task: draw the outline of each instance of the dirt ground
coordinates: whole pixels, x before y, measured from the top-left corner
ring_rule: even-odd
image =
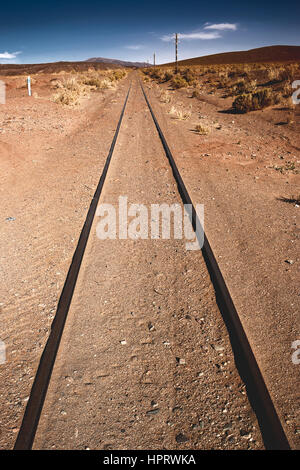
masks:
[[[128,86],[119,83],[118,89],[94,93],[90,99],[84,99],[79,107],[64,107],[49,100],[54,91],[49,91],[51,75],[41,77],[41,84],[34,85],[32,91],[43,98],[26,97],[26,89],[13,86],[16,79],[22,87],[25,78],[6,79],[8,86],[6,105],[0,105],[1,200],[1,310],[0,339],[6,343],[7,362],[0,366],[0,395],[1,403],[0,448],[11,448],[15,440],[41,353],[49,333],[49,328],[55,313],[57,301],[92,197],[110,147]]]
[[[166,90],[169,86],[152,83],[146,87],[151,98],[154,109],[194,203],[205,203],[205,230],[212,246],[269,389],[290,441],[297,449],[300,445],[299,414],[299,366],[292,362],[292,343],[299,338],[300,319],[299,264],[299,204],[283,202],[280,198],[289,198],[299,194],[300,184],[299,168],[300,160],[300,113],[296,106],[292,125],[286,124],[291,111],[279,105],[243,115],[230,114],[232,99],[222,97],[222,90],[212,95],[201,92],[201,100],[191,98],[191,89],[169,90],[171,103],[161,103],[161,90]],[[191,115],[187,120],[178,120],[169,112],[173,107]],[[195,125],[201,122],[211,131],[206,135],[200,135],[195,132]]]
[[[95,233],[100,219],[96,215],[66,326],[64,335],[34,445],[35,449],[250,449],[264,448],[255,416],[247,400],[244,386],[236,370],[228,336],[217,307],[213,289],[200,251],[186,251],[185,240],[156,240],[150,239],[100,240]],[[150,209],[151,204],[182,204],[168,163],[138,81],[134,78],[119,136],[100,201],[118,207],[118,196],[128,196],[128,204],[142,204]]]
[[[194,203],[205,203],[205,228],[261,368],[290,441],[294,448],[299,447],[299,405],[297,394],[300,367],[291,362],[291,343],[299,338],[299,229],[297,225],[300,207],[279,200],[299,193],[299,129],[297,122],[289,126],[283,124],[289,111],[275,107],[241,116],[224,113],[230,106],[229,101],[218,96],[208,95],[201,101],[190,98],[189,89],[172,93],[172,103],[160,103],[160,88],[150,84],[149,96]],[[0,338],[7,346],[7,363],[0,366],[0,448],[11,448],[16,437],[40,355],[48,335],[57,302],[87,209],[102,170],[128,86],[128,80],[119,83],[117,89],[94,93],[90,99],[84,99],[78,107],[67,108],[50,101],[48,86],[50,76],[45,75],[35,86],[36,98],[26,97],[26,90],[20,77],[7,79],[8,85],[7,104],[0,105],[1,205],[1,309]],[[242,428],[235,428],[230,446],[234,449],[236,442],[259,447],[261,443],[250,409],[248,418],[254,427],[247,439],[237,439]],[[203,439],[208,447],[222,447],[231,433],[225,422],[216,442],[209,434]],[[172,105],[192,113],[187,121],[180,121],[167,114]],[[206,136],[198,135],[193,130],[199,120],[199,113],[212,131]],[[164,278],[161,287],[167,289],[169,284]],[[216,323],[214,317],[210,319],[212,329]],[[110,437],[103,445],[112,446]],[[185,446],[197,442],[194,437]],[[81,439],[80,446],[90,446]]]

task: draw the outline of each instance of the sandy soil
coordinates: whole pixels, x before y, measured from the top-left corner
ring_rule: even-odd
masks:
[[[75,292],[64,335],[34,445],[34,449],[236,449],[263,448],[257,422],[245,395],[245,388],[236,370],[227,332],[221,319],[201,251],[186,251],[185,240],[138,240],[134,239],[99,240],[95,234],[99,218],[95,217],[82,269]],[[145,204],[150,211],[150,204],[182,204],[174,179],[138,82],[134,80],[119,136],[100,202],[112,204],[118,209],[118,199],[120,195],[128,196],[128,203]]]
[[[300,155],[300,113],[296,106],[293,124],[285,124],[291,111],[277,106],[244,115],[232,114],[228,111],[231,107],[232,99],[223,99],[221,90],[214,95],[202,93],[201,100],[191,98],[191,90],[170,91],[171,103],[160,103],[161,90],[168,86],[152,84],[147,89],[160,123],[194,203],[205,203],[205,229],[230,291],[292,446],[300,447],[299,384],[299,366],[292,363],[292,342],[299,339],[299,306],[299,205],[285,203],[279,198],[299,195],[300,183],[299,171]],[[179,110],[190,112],[191,116],[185,121],[180,121],[168,113],[173,106]],[[199,121],[210,130],[209,135],[198,135],[194,130]]]
[[[0,105],[1,198],[1,235],[0,339],[6,343],[7,363],[0,366],[0,448],[11,448],[16,437],[39,359],[55,312],[56,306],[87,210],[110,146],[128,85],[119,84],[117,91],[108,90],[93,94],[89,100],[83,101],[79,107],[65,108],[50,101],[49,80],[54,79],[52,75],[41,77],[32,90],[43,98],[26,98],[26,88],[17,88],[14,81],[18,80],[18,87],[23,86],[24,80],[20,78],[7,79],[8,89],[6,106]]]
[[[297,397],[299,367],[291,363],[291,343],[299,338],[299,230],[297,224],[300,209],[276,198],[299,194],[299,126],[275,125],[286,120],[288,111],[276,108],[241,116],[220,112],[228,109],[231,103],[218,96],[203,96],[203,102],[190,98],[189,89],[174,93],[171,104],[159,103],[160,89],[154,86],[148,91],[161,125],[195,203],[205,203],[205,224],[208,237],[212,245],[293,447],[299,447],[299,421]],[[76,108],[64,108],[49,101],[49,78],[45,75],[35,89],[40,98],[28,98],[21,77],[9,79],[7,104],[0,107],[1,203],[1,310],[0,337],[7,345],[7,363],[0,366],[0,448],[11,448],[16,436],[41,352],[47,338],[56,305],[83,221],[107,154],[128,86],[128,79],[120,84],[116,92],[111,90],[95,94]],[[157,445],[176,446],[176,435],[181,433],[189,439],[182,446],[230,448],[261,447],[261,441],[255,420],[232,362],[231,353],[225,330],[219,319],[210,286],[205,284],[205,268],[198,259],[199,275],[203,276],[204,297],[199,301],[196,285],[190,303],[186,299],[183,313],[174,318],[169,313],[176,310],[176,301],[160,305],[168,312],[166,321],[145,307],[153,292],[145,292],[145,301],[132,306],[142,318],[129,320],[129,304],[122,311],[122,329],[132,339],[131,326],[137,325],[137,341],[150,338],[150,342],[121,345],[116,330],[120,325],[117,304],[112,303],[112,327],[105,316],[100,316],[101,326],[112,337],[104,361],[120,372],[120,384],[116,385],[117,371],[100,380],[106,388],[104,416],[108,416],[109,391],[113,390],[113,402],[120,405],[126,370],[131,372],[133,382],[154,362],[151,336],[158,335],[158,340],[170,330],[176,349],[167,351],[160,345],[156,352],[166,376],[155,370],[158,386],[147,397],[147,412],[161,399],[162,412],[151,416],[151,427]],[[225,352],[218,352],[208,345],[205,370],[199,369],[217,385],[219,392],[207,397],[209,412],[201,402],[194,415],[183,382],[191,383],[191,394],[207,394],[200,375],[193,383],[199,362],[192,367],[200,343],[214,345],[220,339]],[[178,274],[185,271],[185,260],[176,257],[173,244],[166,260],[159,250],[156,271],[163,274],[159,287],[168,290],[169,282],[165,265],[175,269],[171,293],[188,288]],[[81,432],[75,445],[111,448],[114,444],[128,446],[134,442],[120,421],[120,427],[100,441],[96,434],[87,443]],[[145,244],[134,260],[124,253],[124,262],[132,262],[132,270],[140,274],[140,285],[144,287],[148,272],[139,267],[139,259],[153,260]],[[120,282],[109,283],[109,279],[119,275],[117,258],[113,256],[112,271],[105,272],[105,282],[113,299]],[[124,162],[123,171],[139,175],[140,190],[144,179],[145,160],[139,161],[135,155],[136,171],[129,161]],[[174,120],[167,112],[173,104],[182,109],[193,109],[189,121]],[[132,427],[140,432],[142,428],[135,416],[142,416],[143,396],[141,392],[138,408],[127,411]],[[193,339],[197,315],[188,313],[188,305],[198,303],[204,311],[198,335]],[[198,136],[193,130],[200,114],[211,129],[209,136]],[[176,420],[169,420],[168,395],[177,381],[179,390],[173,391]],[[172,185],[171,181],[163,179],[165,164],[159,154],[151,156],[157,164],[160,181]],[[220,375],[214,375],[210,366],[223,358],[228,364]],[[98,378],[89,377],[85,386],[92,388],[91,398],[97,399]],[[224,394],[228,373],[239,400],[233,402],[231,393]],[[85,318],[72,315],[69,328],[85,328]],[[138,361],[135,368],[125,368],[131,356],[144,357],[145,365]],[[219,407],[228,407],[232,419],[224,421],[218,412]],[[155,318],[157,331],[145,333],[145,324]],[[174,357],[184,357],[187,367],[181,369],[174,362]],[[61,413],[58,422],[61,430],[65,430],[67,414]],[[134,92],[140,119],[148,119]],[[68,370],[65,380],[77,387],[78,382]],[[131,286],[128,270],[121,268],[126,282],[124,288]],[[195,265],[189,279],[192,286],[197,279]],[[96,276],[87,264],[83,276]],[[53,427],[49,426],[49,439],[54,446]],[[64,412],[69,400],[67,396],[59,412]],[[112,416],[117,420],[120,416],[117,406]],[[85,410],[93,422],[88,401]],[[131,134],[138,135],[138,121]],[[91,321],[98,319],[96,308]],[[73,442],[75,433],[64,442]],[[117,194],[118,187],[112,186],[112,193]],[[58,375],[56,385],[63,388]],[[181,415],[179,401],[186,412]],[[85,429],[83,416],[79,428]],[[77,403],[74,395],[69,406]],[[206,315],[209,327],[202,323]],[[186,338],[190,338],[186,350],[184,346]],[[178,321],[185,326],[178,331]],[[49,445],[39,439],[41,447]],[[170,431],[165,431],[168,418]],[[150,445],[146,435],[143,443]],[[149,280],[154,284],[153,271]],[[167,367],[169,353],[171,369]],[[206,422],[201,416],[210,416]],[[84,384],[79,384],[81,394]]]

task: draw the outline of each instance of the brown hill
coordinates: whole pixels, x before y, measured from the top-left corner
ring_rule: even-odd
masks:
[[[0,64],[0,75],[7,76],[28,74],[45,73],[57,73],[61,71],[68,72],[76,71],[77,72],[86,71],[90,68],[93,68],[97,70],[103,70],[115,68],[118,68],[118,65],[113,63],[93,62],[84,62],[56,62],[52,63],[32,64]]]
[[[196,65],[214,65],[252,63],[260,62],[264,63],[269,62],[275,63],[276,62],[300,62],[300,46],[291,46],[277,45],[275,46],[270,46],[253,49],[250,50],[222,53],[199,57],[183,60],[178,62],[179,65],[187,66]],[[164,64],[165,65],[171,65],[174,63]]]
[[[86,62],[97,62],[104,63],[113,64],[117,65],[121,67],[138,67],[136,68],[143,67],[147,67],[151,66],[148,63],[144,62],[134,62],[126,61],[115,59],[110,59],[99,57],[95,58],[87,59]]]

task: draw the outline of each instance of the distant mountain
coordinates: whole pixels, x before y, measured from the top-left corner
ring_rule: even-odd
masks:
[[[250,63],[261,62],[259,63],[268,62],[300,62],[300,46],[294,46],[277,45],[271,46],[264,47],[243,51],[229,52],[197,57],[185,60],[178,61],[178,65],[199,65],[232,64]],[[163,64],[165,65],[172,65],[171,64]]]
[[[68,73],[77,72],[83,72],[88,71],[92,64],[82,61],[80,62],[59,62],[36,64],[0,64],[0,75],[16,75],[25,74],[48,73],[55,73],[64,72]],[[104,70],[114,68],[118,68],[118,66],[114,64],[102,63],[93,63],[93,68],[97,70]]]
[[[99,57],[95,57],[97,58],[91,58],[86,60],[85,62],[103,63],[110,64],[114,64],[123,67],[145,67],[150,66],[152,65],[145,62],[136,62],[124,61],[115,59],[111,59]]]

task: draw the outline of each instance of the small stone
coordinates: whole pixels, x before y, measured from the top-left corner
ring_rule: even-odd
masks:
[[[287,259],[284,261],[288,264],[292,265],[294,262],[295,261]]]
[[[126,340],[121,340],[120,343],[122,345],[126,345],[127,344]]]
[[[4,220],[8,221],[12,221],[16,220],[15,217],[8,217]]]
[[[184,365],[186,363],[185,360],[185,359],[177,357],[176,358],[176,362],[181,365]]]
[[[152,338],[146,338],[141,340],[141,344],[152,344],[153,342]]]
[[[223,429],[226,431],[232,428],[232,423],[230,422],[226,424],[225,425]]]
[[[180,433],[175,437],[177,438],[175,438],[177,443],[183,443],[188,442],[189,439],[184,435],[185,434]]]
[[[224,347],[220,345],[212,345],[213,349],[217,351],[223,351],[224,349]]]
[[[148,415],[154,415],[158,413],[159,413],[159,408],[154,409],[150,410],[149,410],[145,413]]]

